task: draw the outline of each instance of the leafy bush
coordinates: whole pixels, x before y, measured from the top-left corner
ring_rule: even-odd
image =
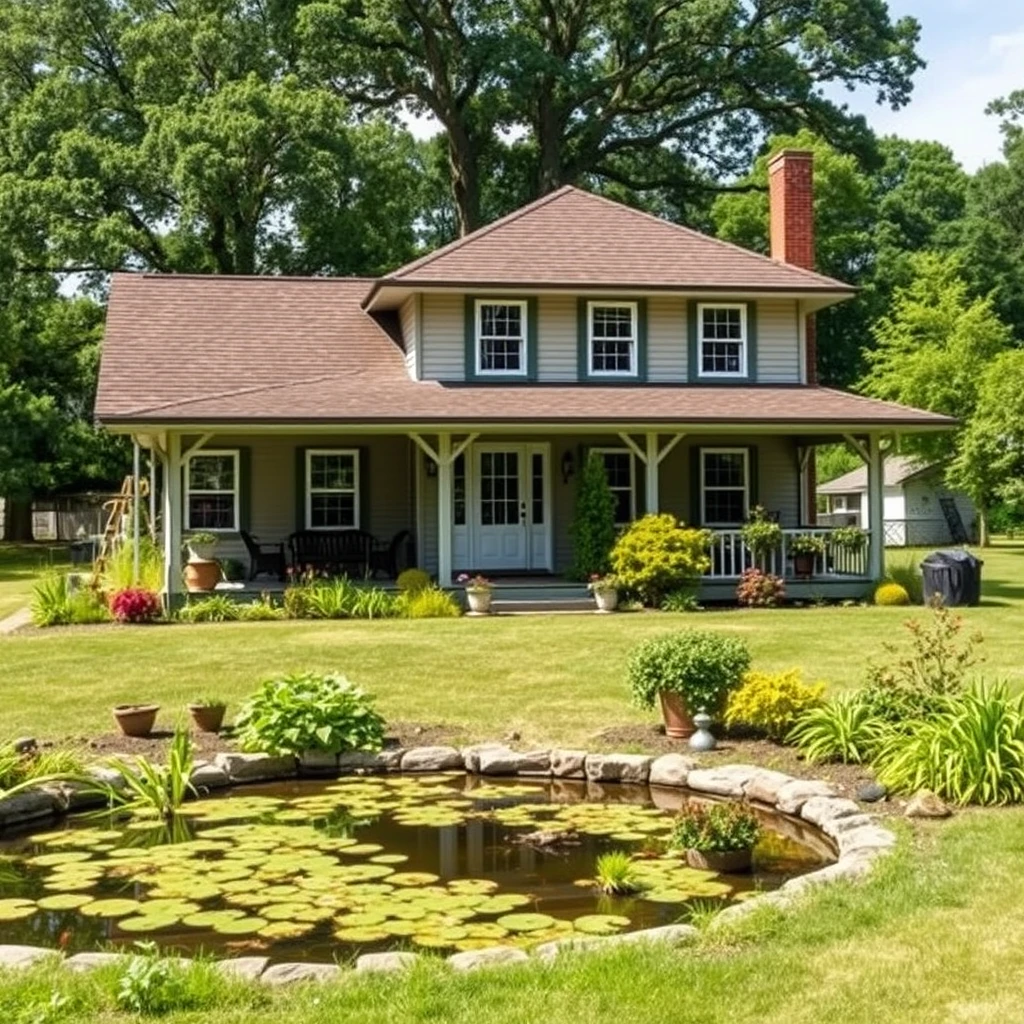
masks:
[[[451,593],[437,586],[432,586],[419,591],[402,593],[398,599],[398,614],[403,617],[412,619],[458,617],[462,614],[461,606]]]
[[[924,787],[955,803],[991,805],[1024,802],[1024,696],[1009,697],[1006,684],[990,687],[979,685],[962,694],[942,697],[928,718],[913,719],[904,730],[893,730],[879,748],[872,764],[880,781],[894,791],[910,793]]]
[[[238,618],[242,621],[264,621],[279,620],[285,617],[285,609],[277,606],[269,593],[263,593],[258,600],[240,606]]]
[[[225,595],[213,595],[196,601],[191,601],[178,612],[178,619],[187,623],[202,623],[236,621],[242,617],[240,606],[231,598]]]
[[[139,574],[137,583],[135,578],[134,557],[135,547],[132,539],[126,539],[105,559],[101,576],[101,587],[110,594],[136,586],[152,592],[161,592],[164,586],[164,558],[162,549],[149,537],[142,536],[139,543]]]
[[[83,774],[85,766],[85,759],[82,753],[74,749],[59,749],[43,750],[33,753],[19,753],[11,743],[0,744],[0,792],[33,780],[55,776],[74,776]]]
[[[69,598],[70,616],[71,623],[78,625],[111,621],[111,612],[102,594],[97,590],[90,588],[83,588],[71,594]]]
[[[835,549],[858,552],[866,547],[868,540],[868,533],[855,526],[844,526],[832,529],[828,535],[828,545]]]
[[[745,643],[737,638],[705,631],[689,630],[673,634],[647,639],[634,648],[628,660],[628,678],[634,703],[643,708],[653,707],[661,692],[673,692],[682,695],[691,711],[703,708],[713,714],[719,709],[729,691],[737,686],[750,663],[750,656]]]
[[[771,673],[751,671],[744,674],[741,686],[729,695],[724,721],[729,728],[746,727],[776,740],[784,739],[801,715],[810,708],[820,705],[826,687],[821,683],[809,685],[804,683],[799,669],[791,669],[785,672]]]
[[[350,617],[355,600],[355,586],[345,576],[337,579],[310,584],[307,588],[308,594],[307,617],[317,619],[337,619]]]
[[[350,610],[351,616],[355,618],[370,619],[395,617],[398,613],[398,596],[379,588],[357,588]]]
[[[657,607],[665,594],[688,586],[693,588],[711,564],[707,552],[711,536],[708,531],[686,528],[672,514],[646,515],[631,524],[614,545],[611,554],[611,565],[621,588],[630,594],[636,595],[648,606]]]
[[[690,802],[677,818],[669,842],[671,849],[694,850],[704,853],[722,853],[753,849],[760,832],[760,826],[756,815],[746,807],[736,802],[706,805]]]
[[[110,610],[115,620],[124,624],[142,624],[151,623],[159,619],[162,613],[161,601],[157,594],[140,587],[129,587],[114,593],[110,600]]]
[[[243,704],[236,719],[236,736],[242,749],[281,755],[297,755],[307,751],[334,753],[380,750],[383,742],[385,722],[374,708],[373,697],[338,673],[322,675],[306,672],[265,681],[253,696]]]
[[[408,568],[399,574],[395,584],[401,593],[415,593],[431,587],[431,576],[425,571],[418,568]]]
[[[757,568],[750,568],[743,573],[736,592],[738,604],[751,607],[778,607],[785,599],[785,584],[782,578]]]
[[[597,857],[595,868],[595,882],[598,889],[608,895],[630,895],[641,891],[646,887],[637,876],[636,866],[630,854],[619,849],[603,853]]]
[[[911,602],[910,595],[902,585],[894,582],[884,582],[877,587],[874,593],[874,604],[881,606],[908,606]]]
[[[34,586],[31,607],[32,620],[35,625],[42,627],[67,624],[71,622],[71,603],[66,575],[58,572],[46,573]]]
[[[867,763],[887,736],[890,726],[877,716],[871,703],[865,699],[862,693],[840,694],[824,703],[804,712],[786,738],[788,742],[794,744],[807,762],[812,764],[831,761],[840,761],[846,763]]]
[[[691,587],[682,587],[667,593],[660,603],[661,610],[666,612],[685,613],[700,611],[702,606],[700,605],[696,595],[696,588]]]
[[[788,549],[791,554],[798,554],[820,556],[825,553],[826,545],[824,538],[811,534],[798,534],[792,538],[788,545]]]
[[[175,1011],[184,1011],[195,1008],[197,1004],[190,991],[188,974],[198,968],[178,959],[161,956],[154,942],[139,942],[135,944],[138,952],[129,959],[123,968],[116,993],[116,1002],[119,1009],[138,1015],[156,1016]]]
[[[282,601],[285,617],[289,619],[302,619],[310,617],[309,589],[305,585],[290,585],[285,589]]]
[[[886,582],[898,584],[905,590],[909,598],[910,603],[917,605],[923,604],[923,579],[918,560],[916,556],[905,556],[902,561],[897,561],[895,554],[891,552],[886,552]]]
[[[574,547],[571,575],[578,580],[586,580],[595,574],[602,575],[608,572],[610,554],[615,543],[616,531],[615,518],[616,500],[609,486],[603,461],[598,453],[591,452],[581,469],[573,520],[569,528]]]
[[[382,589],[361,586],[344,577],[327,580],[316,580],[291,586],[286,589],[283,600],[285,615],[289,618],[328,619],[391,617],[398,614],[397,597]]]
[[[743,542],[758,563],[763,565],[768,555],[780,548],[783,538],[782,526],[769,517],[763,506],[756,506],[751,510],[747,521],[740,530]]]

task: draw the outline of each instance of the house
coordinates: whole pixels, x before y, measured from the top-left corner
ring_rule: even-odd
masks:
[[[130,435],[163,469],[162,534],[171,592],[180,587],[180,537],[191,530],[211,530],[223,536],[217,556],[244,557],[240,529],[272,542],[359,529],[380,543],[409,530],[414,560],[448,586],[460,569],[555,581],[572,562],[570,526],[581,462],[593,451],[605,460],[621,521],[658,509],[713,530],[716,538],[704,596],[729,596],[750,558],[738,532],[750,508],[759,503],[780,520],[787,536],[816,531],[813,446],[847,439],[868,464],[870,502],[881,508],[884,452],[896,434],[950,429],[948,417],[818,386],[813,313],[854,296],[853,287],[813,272],[812,154],[785,150],[771,162],[771,259],[568,186],[376,280],[117,274],[112,282],[96,409],[105,428]],[[882,537],[874,530],[864,557],[840,573],[824,558],[812,584],[795,584],[790,593],[861,594],[882,574]],[[790,560],[782,550],[773,567],[789,576]]]
[[[968,542],[974,538],[977,515],[975,507],[966,494],[949,490],[943,482],[944,466],[905,456],[893,455],[885,460],[882,516],[884,543],[888,546],[925,546]],[[854,525],[866,529],[870,527],[867,472],[863,466],[817,487],[817,493],[823,501],[824,511],[818,521],[833,526]]]

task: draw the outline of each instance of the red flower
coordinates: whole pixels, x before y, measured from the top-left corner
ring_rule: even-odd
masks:
[[[110,602],[111,612],[117,621],[123,623],[149,623],[160,617],[162,610],[159,595],[143,588],[130,587],[121,590],[114,594]]]

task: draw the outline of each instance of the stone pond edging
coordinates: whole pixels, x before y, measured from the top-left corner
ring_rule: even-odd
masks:
[[[499,743],[484,743],[460,749],[448,746],[389,748],[375,754],[358,753],[320,759],[313,767],[338,775],[395,772],[414,773],[460,771],[482,776],[585,781],[592,784],[613,783],[648,785],[656,791],[684,788],[697,796],[747,800],[757,807],[792,817],[821,833],[838,856],[835,862],[719,912],[708,927],[718,930],[765,907],[786,909],[818,885],[863,878],[896,844],[896,836],[825,781],[800,779],[770,769],[740,764],[703,769],[687,755],[672,753],[659,756],[593,753],[577,749],[541,749],[519,752]],[[548,961],[567,951],[582,951],[636,943],[683,945],[696,941],[700,932],[691,925],[673,924],[609,936],[572,936],[539,945],[529,952],[506,945],[455,953],[445,959],[452,970],[463,971],[535,960]],[[279,781],[300,777],[296,759],[262,754],[220,753],[210,762],[198,762],[191,777],[197,789],[210,791],[243,784]],[[105,803],[102,794],[66,784],[27,791],[0,801],[0,834],[13,827],[22,828]],[[336,964],[308,963],[269,964],[267,957],[253,956],[218,961],[217,969],[229,976],[276,985],[341,978],[346,971]],[[86,951],[66,958],[57,950],[30,946],[0,945],[0,969],[25,968],[46,959],[60,960],[69,970],[87,971],[125,960],[130,954]],[[392,972],[410,968],[422,954],[397,951],[365,954],[355,959],[355,973]],[[114,786],[121,778],[109,768],[93,768],[92,772]]]

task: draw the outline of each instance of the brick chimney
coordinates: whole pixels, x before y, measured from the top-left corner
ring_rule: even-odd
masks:
[[[786,149],[775,154],[769,161],[770,246],[771,258],[813,271],[815,260],[813,198],[813,152],[804,150]],[[815,317],[809,315],[806,324],[806,368],[808,384],[817,384]]]

